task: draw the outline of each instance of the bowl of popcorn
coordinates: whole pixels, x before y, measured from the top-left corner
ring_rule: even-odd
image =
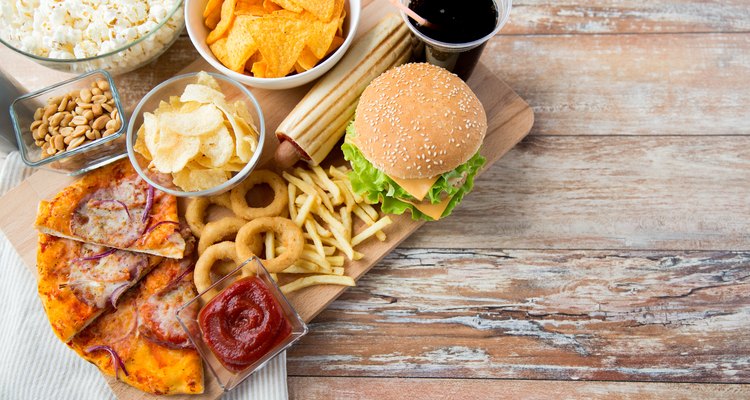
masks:
[[[152,61],[168,49],[179,36],[184,27],[183,0],[72,0],[68,1],[42,0],[31,0],[22,2],[0,2],[0,43],[46,67],[66,72],[85,72],[103,68],[114,75],[130,72]]]

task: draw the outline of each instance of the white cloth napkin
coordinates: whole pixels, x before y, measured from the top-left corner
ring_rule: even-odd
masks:
[[[0,302],[3,306],[3,318],[0,324],[0,399],[36,400],[41,399],[115,399],[114,395],[96,367],[82,359],[53,335],[37,293],[35,278],[22,262],[18,254],[0,231]],[[288,396],[286,380],[286,354],[282,353],[261,370],[238,387],[225,395],[223,399],[255,399],[286,400]],[[19,153],[13,151],[0,166],[0,195],[15,187],[33,171],[22,163]]]

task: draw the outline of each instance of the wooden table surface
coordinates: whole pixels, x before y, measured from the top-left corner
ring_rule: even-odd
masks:
[[[389,399],[424,398],[430,399],[527,397],[542,398],[748,398],[750,392],[750,245],[750,3],[740,0],[705,3],[695,0],[609,1],[555,1],[517,0],[508,25],[488,44],[482,60],[534,107],[537,122],[529,136],[487,172],[451,218],[426,225],[310,324],[310,334],[287,354],[291,398]],[[185,34],[154,64],[115,79],[127,103],[134,104],[143,94],[199,57]],[[0,67],[29,89],[36,89],[68,76],[38,66],[2,48]]]

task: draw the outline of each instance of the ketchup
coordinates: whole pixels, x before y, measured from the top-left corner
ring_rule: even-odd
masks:
[[[237,373],[261,358],[291,334],[291,326],[277,302],[265,284],[258,277],[249,277],[238,280],[215,297],[199,313],[199,322],[206,344],[227,369]]]

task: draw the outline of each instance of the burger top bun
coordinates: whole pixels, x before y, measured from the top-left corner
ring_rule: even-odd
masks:
[[[479,150],[487,129],[487,121],[484,108],[470,88],[460,78],[444,69],[427,63],[410,63],[389,70],[372,81],[362,94],[357,108],[354,125],[355,135],[350,139],[374,166],[389,176],[405,179],[431,178],[454,169],[467,161]]]

